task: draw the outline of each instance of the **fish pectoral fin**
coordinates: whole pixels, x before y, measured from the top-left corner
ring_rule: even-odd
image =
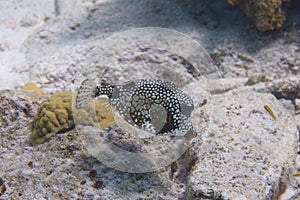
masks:
[[[88,79],[85,79],[81,84],[78,90],[77,91],[76,97],[75,106],[77,109],[82,108],[85,106],[95,98],[96,88],[96,84],[92,81]]]

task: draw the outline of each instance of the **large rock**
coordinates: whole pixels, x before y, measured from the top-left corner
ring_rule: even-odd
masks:
[[[297,149],[297,135],[298,131],[292,116],[279,102],[274,96],[270,94],[254,92],[248,89],[231,90],[226,96],[223,95],[216,95],[211,97],[211,103],[204,107],[212,113],[210,127],[203,136],[203,145],[199,146],[195,145],[191,150],[196,154],[197,161],[190,174],[185,196],[188,199],[278,199],[280,195],[288,184],[294,168]],[[264,106],[268,105],[274,112],[276,116],[276,122]]]

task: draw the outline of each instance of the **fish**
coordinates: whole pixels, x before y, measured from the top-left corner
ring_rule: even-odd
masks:
[[[95,98],[96,88],[96,84],[92,81],[88,79],[86,79],[82,81],[76,95],[76,99],[75,106],[77,109],[83,108],[84,107]]]
[[[269,113],[274,120],[275,122],[276,120],[276,116],[272,110],[268,105],[264,105],[265,110]]]
[[[86,79],[81,84],[76,94],[75,107],[78,109],[83,107],[96,98],[102,96],[106,96],[109,100],[109,104],[113,106],[121,117],[128,123],[133,126],[149,132],[156,135],[166,135],[183,136],[187,134],[195,133],[190,117],[194,107],[193,101],[190,96],[185,93],[172,82],[166,80],[146,79],[142,79],[126,82],[120,85],[96,85],[93,81]]]
[[[300,176],[300,171],[297,172],[292,175],[294,176],[297,177],[295,176]]]

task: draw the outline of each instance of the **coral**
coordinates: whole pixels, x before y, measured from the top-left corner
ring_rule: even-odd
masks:
[[[33,145],[42,143],[51,137],[58,132],[74,125],[71,106],[72,98],[72,92],[60,92],[62,93],[57,93],[52,96],[48,99],[44,100],[38,108],[37,113],[34,119],[34,128],[33,132],[30,137],[30,143]]]
[[[283,23],[285,20],[285,16],[283,12],[282,11],[282,4],[286,2],[288,0],[228,0],[228,3],[233,6],[240,4],[241,9],[245,12],[247,16],[251,17],[255,24],[258,29],[262,31],[278,29],[282,27]]]
[[[21,87],[21,91],[25,91],[32,92],[38,94],[44,94],[44,92],[32,82],[29,82],[27,83],[23,86]]]
[[[113,123],[114,121],[112,110],[109,106],[104,106],[101,101],[95,101],[94,100],[95,104],[91,103],[84,108],[78,110],[72,107],[72,92],[60,92],[56,93],[49,98],[43,101],[38,108],[37,113],[34,119],[34,128],[32,133],[30,137],[30,141],[31,145],[40,144],[44,142],[56,134],[64,131],[74,127],[75,123],[74,122],[73,114],[76,115],[76,123],[83,123],[88,122],[99,123],[101,128],[106,128],[108,125]]]

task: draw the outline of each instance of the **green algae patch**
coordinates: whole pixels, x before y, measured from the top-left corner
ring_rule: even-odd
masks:
[[[93,101],[82,109],[77,109],[72,106],[72,100],[73,92],[59,92],[54,94],[49,98],[43,101],[38,108],[37,113],[34,118],[33,124],[34,126],[33,131],[30,137],[30,143],[33,145],[41,144],[48,140],[52,137],[59,133],[72,129],[75,125],[74,121],[73,114],[76,115],[76,123],[84,124],[93,123],[90,125],[98,124],[102,130],[103,129],[114,123],[114,119],[113,110],[111,106],[105,105],[102,101],[98,100]]]

